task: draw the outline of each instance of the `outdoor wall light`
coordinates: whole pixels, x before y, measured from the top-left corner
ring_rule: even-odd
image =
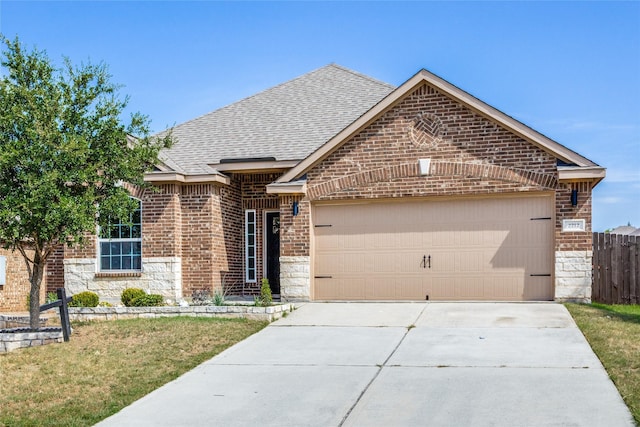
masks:
[[[299,212],[299,205],[297,201],[294,201],[293,204],[292,208],[292,212],[293,216],[297,216]]]
[[[578,202],[578,190],[574,189],[571,193],[571,205],[573,206],[577,206]]]

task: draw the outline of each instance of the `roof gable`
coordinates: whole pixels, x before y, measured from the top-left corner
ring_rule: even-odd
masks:
[[[213,173],[221,159],[239,159],[272,157],[279,161],[298,161],[305,158],[345,127],[354,121],[391,92],[395,87],[336,65],[331,64],[220,109],[174,127],[172,131],[177,143],[171,148],[160,153],[164,164],[176,172],[187,174]]]
[[[425,70],[421,71],[391,93],[367,112],[337,134],[325,144],[281,177],[277,182],[288,182],[296,180],[340,147],[352,137],[375,121],[409,95],[419,86],[425,83],[434,88],[444,95],[469,108],[473,111],[497,123],[522,138],[554,156],[562,161],[580,168],[597,169],[602,172],[605,170],[586,158],[534,130],[520,122],[483,102],[441,78]]]

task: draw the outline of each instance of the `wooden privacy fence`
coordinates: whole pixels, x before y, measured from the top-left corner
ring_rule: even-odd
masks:
[[[640,264],[639,260],[640,246],[640,238],[636,236],[620,235],[605,233],[593,233],[593,267],[592,300],[594,302],[609,304],[640,304]]]

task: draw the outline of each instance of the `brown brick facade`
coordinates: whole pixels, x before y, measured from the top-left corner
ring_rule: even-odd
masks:
[[[588,182],[561,183],[556,191],[556,231],[555,235],[556,245],[556,250],[565,251],[592,251],[592,228],[591,224],[592,216],[592,184]],[[562,221],[565,219],[584,219],[586,227],[585,232],[562,232]],[[571,206],[571,194],[572,190],[578,190],[577,206]]]
[[[45,273],[45,286],[47,292],[55,292],[56,289],[64,287],[64,248],[61,244],[55,250],[47,261]]]
[[[216,210],[219,219],[214,224],[215,231],[213,260],[217,281],[215,282],[216,286],[223,285],[227,294],[241,294],[244,280],[243,267],[243,230],[244,225],[243,218],[241,186],[241,176],[231,176],[231,185],[220,187],[220,195],[217,201]]]
[[[138,197],[142,203],[142,251],[143,257],[176,257],[180,255],[183,234],[181,226],[182,215],[181,202],[181,186],[174,184],[159,186],[146,190]]]
[[[282,196],[280,200],[280,256],[309,256],[310,252],[310,204],[308,199],[304,199],[300,196]],[[295,217],[293,214],[293,204],[298,202],[298,213]]]
[[[11,251],[0,248],[0,256],[5,257],[6,261],[6,284],[0,287],[0,312],[24,312],[28,311],[27,300],[30,290],[30,285],[28,273],[24,259],[19,251]],[[43,303],[46,295],[46,286],[43,282],[41,286],[41,291],[40,302]]]
[[[214,281],[214,268],[213,264],[214,244],[214,219],[219,220],[215,207],[219,198],[219,189],[211,184],[182,186],[180,197],[182,220],[180,230],[183,242],[181,254],[182,260],[182,275],[183,295],[190,296],[195,290],[202,290],[213,291]]]
[[[383,198],[478,194],[531,191],[555,188],[557,182],[556,159],[544,151],[451,99],[425,84],[406,97],[372,124],[348,141],[308,173],[309,199],[314,200],[333,200],[357,198]],[[429,176],[419,176],[418,159],[431,158],[432,170]],[[426,119],[432,128],[420,128]]]

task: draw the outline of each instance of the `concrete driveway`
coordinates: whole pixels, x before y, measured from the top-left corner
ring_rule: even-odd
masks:
[[[615,387],[564,307],[553,303],[426,303],[309,303],[265,329],[140,400],[99,424],[103,426],[508,426],[633,426],[634,422]]]

